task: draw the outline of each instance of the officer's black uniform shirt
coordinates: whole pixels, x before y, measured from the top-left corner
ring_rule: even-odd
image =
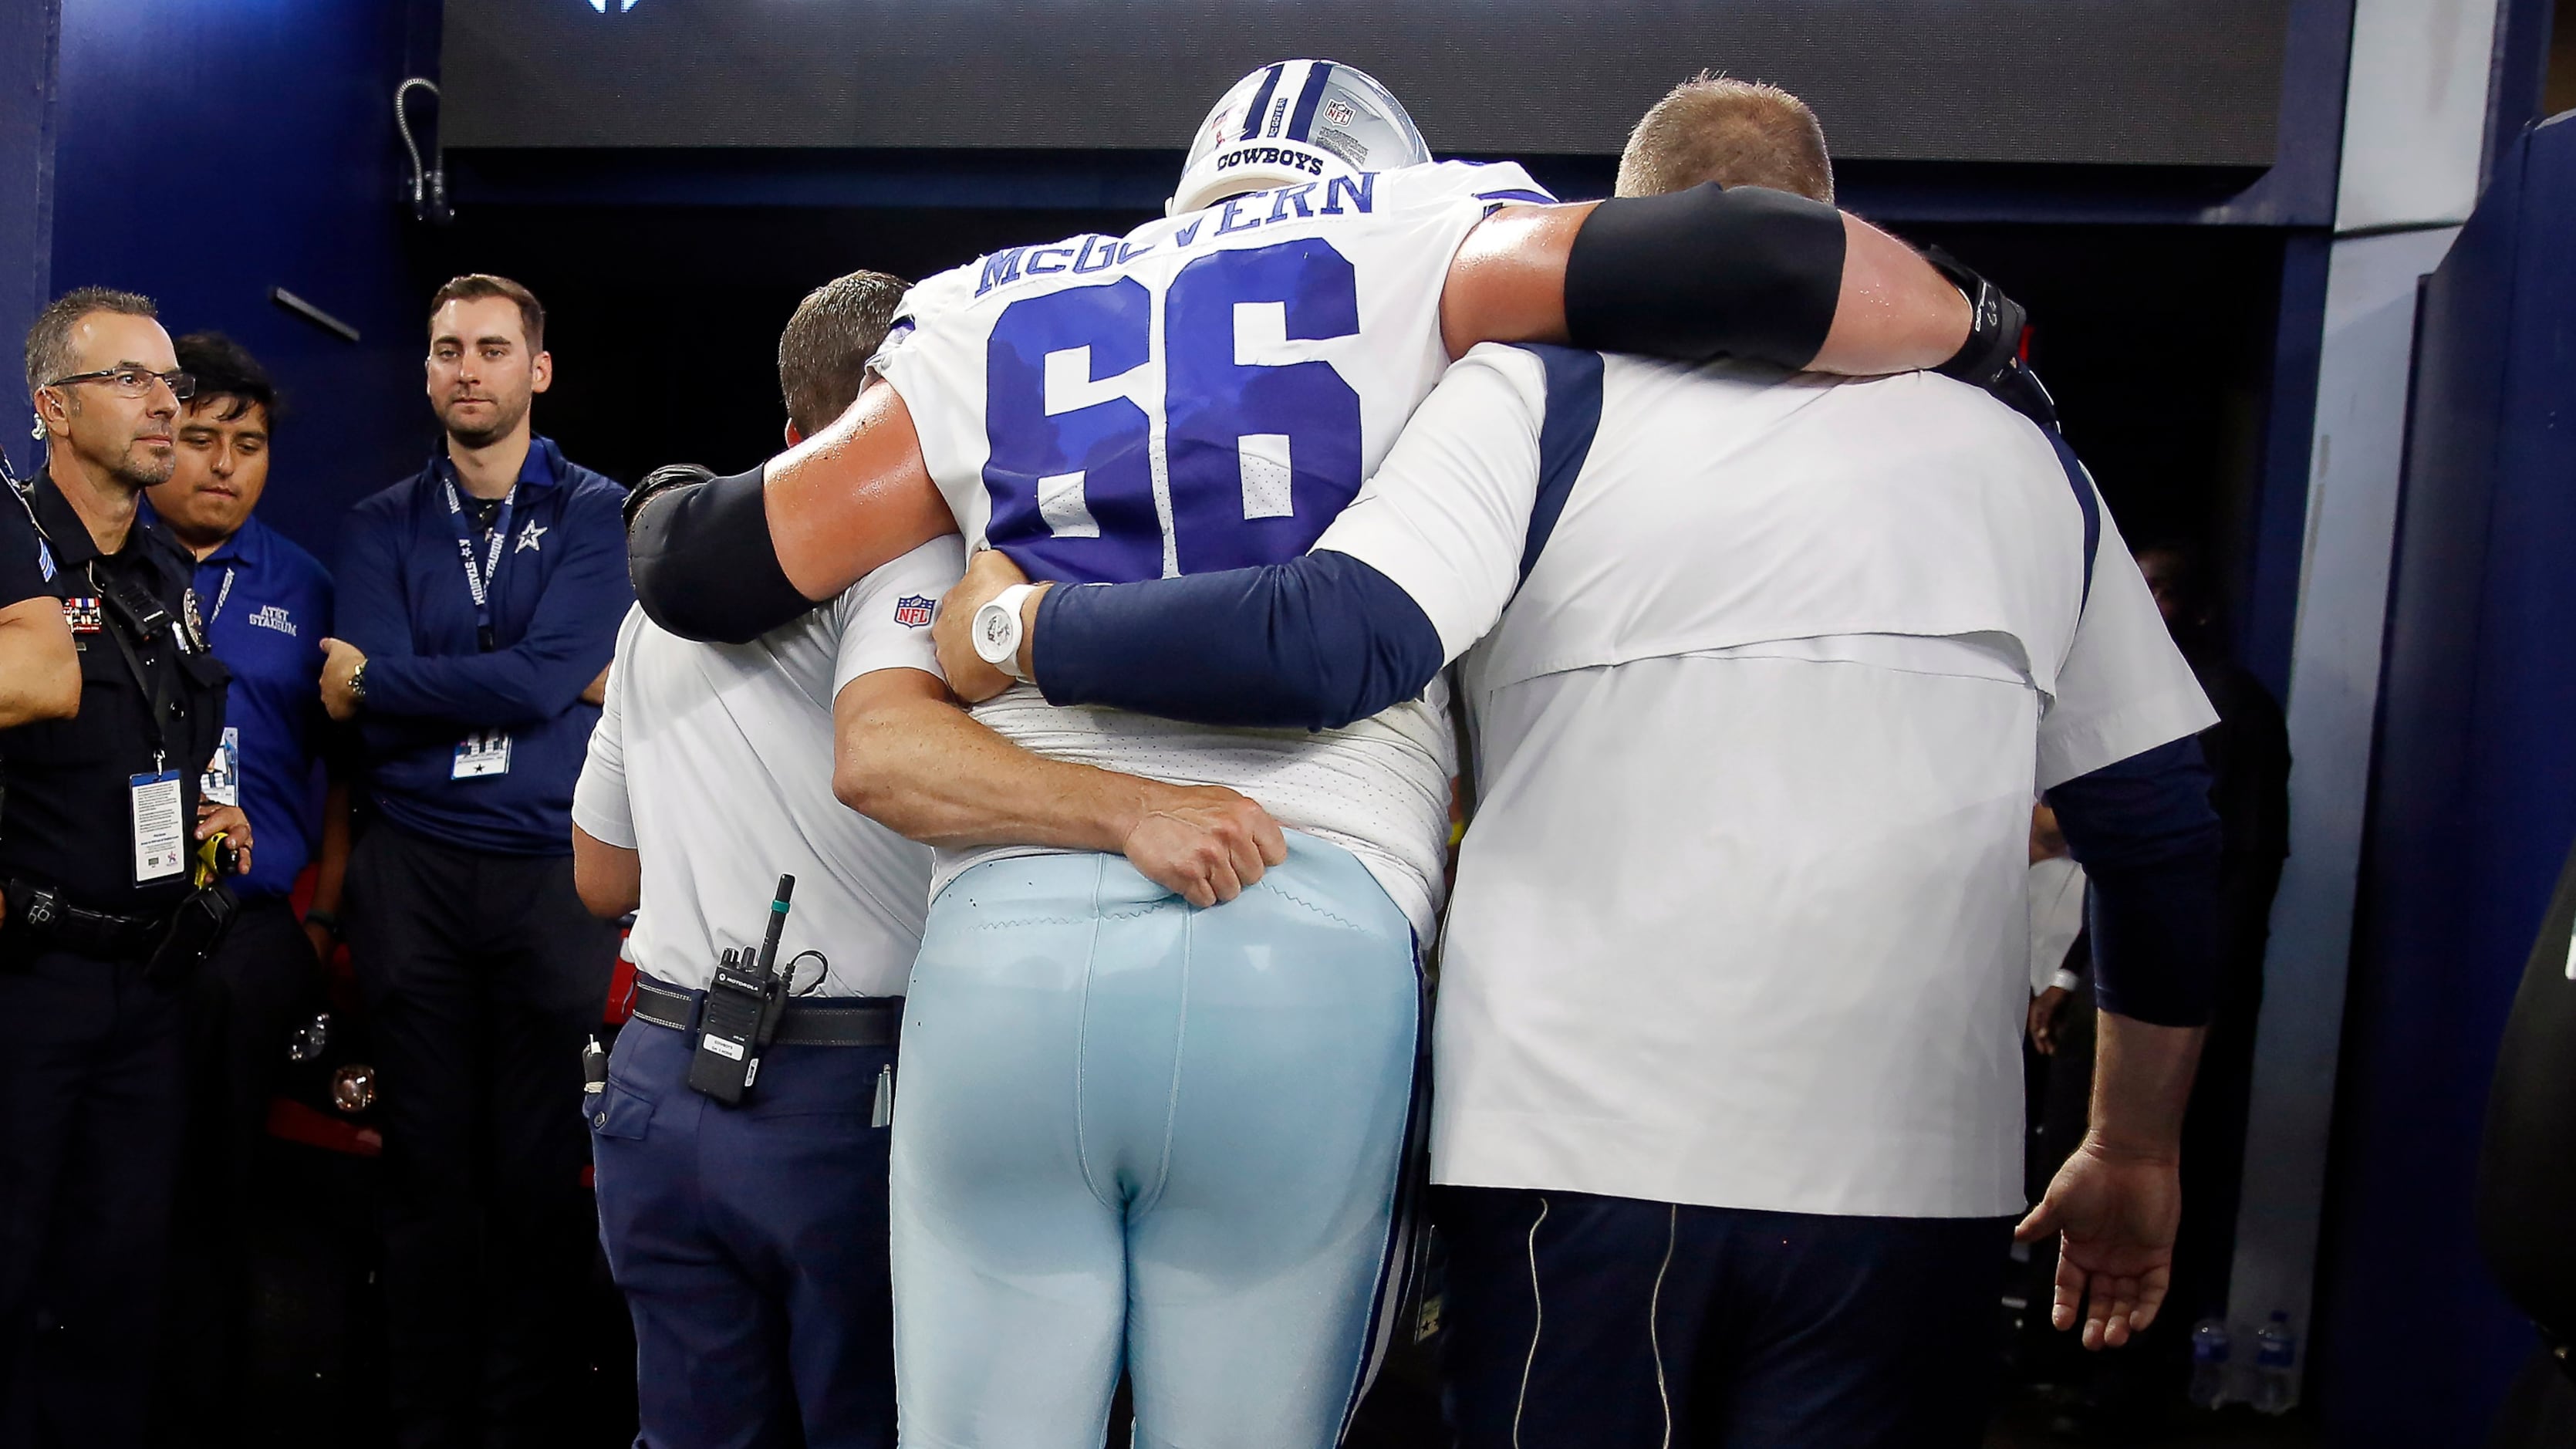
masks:
[[[136,520],[119,552],[101,556],[85,524],[49,476],[37,478],[25,498],[52,573],[45,588],[64,603],[84,679],[77,718],[34,722],[0,733],[0,879],[55,886],[73,903],[100,911],[146,916],[168,909],[191,890],[188,871],[136,884],[131,777],[173,769],[181,778],[184,820],[193,828],[204,769],[221,741],[227,672],[204,648],[189,554],[158,527]],[[155,720],[155,703],[110,631],[118,626],[100,599],[105,583],[119,581],[158,600],[169,621],[152,640],[127,640],[169,713],[165,728]],[[21,513],[19,502],[0,495],[0,509]]]
[[[43,571],[43,560],[47,557],[24,510],[0,499],[0,610],[35,598],[51,596],[51,589]]]

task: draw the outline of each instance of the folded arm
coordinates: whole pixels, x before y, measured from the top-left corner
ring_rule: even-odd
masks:
[[[544,584],[524,635],[508,647],[477,654],[425,655],[416,653],[401,593],[401,575],[387,539],[353,539],[341,583],[335,631],[367,656],[365,714],[371,718],[436,720],[479,726],[505,726],[551,718],[574,705],[610,658],[618,625],[632,599],[625,576],[623,538],[613,511],[592,503],[587,514],[569,515],[545,542],[565,551]]]

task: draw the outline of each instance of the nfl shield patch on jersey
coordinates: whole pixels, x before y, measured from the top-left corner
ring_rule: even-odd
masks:
[[[907,595],[897,598],[894,617],[896,623],[911,628],[921,628],[930,625],[933,617],[934,600],[926,596]]]

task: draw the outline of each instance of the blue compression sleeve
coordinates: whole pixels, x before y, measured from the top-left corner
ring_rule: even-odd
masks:
[[[1041,598],[1036,625],[1037,682],[1050,703],[1104,705],[1196,723],[1230,726],[1336,728],[1420,695],[1446,659],[1437,630],[1413,598],[1386,576],[1350,555],[1321,551],[1281,564],[1133,583],[1053,588]]]
[[[2105,1010],[2158,1026],[2205,1025],[2214,1007],[2220,958],[2217,904],[2222,827],[2208,799],[2211,777],[2195,737],[2185,737],[2061,784],[2046,792],[2075,859],[2084,866],[2091,885],[2089,911],[2097,1003]]]

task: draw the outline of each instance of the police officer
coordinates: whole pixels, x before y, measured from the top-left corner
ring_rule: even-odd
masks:
[[[635,1021],[621,1033],[592,1117],[603,1244],[636,1326],[641,1442],[669,1449],[770,1442],[892,1447],[896,1430],[887,1229],[888,1122],[901,1002],[929,896],[930,852],[839,804],[833,790],[834,699],[847,686],[900,674],[939,690],[929,630],[933,599],[963,568],[962,543],[945,537],[880,568],[831,604],[746,646],[681,641],[630,610],[572,808],[576,885],[597,914],[639,913],[629,947],[638,967]],[[863,271],[816,289],[792,317],[779,349],[790,445],[837,418],[856,394],[904,284]],[[776,961],[796,991],[739,1104],[693,1091],[693,1066],[708,1059],[751,1079],[753,1060],[699,1044],[699,1021],[722,951],[756,946],[770,916],[764,908],[781,873],[797,878]]]
[[[345,786],[325,790],[319,763],[328,727],[317,691],[333,602],[329,575],[310,554],[254,516],[267,485],[277,409],[275,385],[249,351],[219,333],[179,337],[175,356],[197,385],[176,421],[176,468],[146,496],[152,518],[196,559],[195,581],[210,649],[231,675],[221,748],[207,775],[206,795],[240,805],[261,841],[257,869],[237,884],[242,910],[222,945],[192,983],[189,1037],[190,1124],[178,1200],[171,1365],[181,1397],[170,1407],[196,1443],[228,1442],[237,1427],[228,1402],[241,1380],[249,1300],[251,1167],[283,1069],[289,1033],[321,1004],[319,959],[330,951],[348,847]],[[319,861],[309,926],[299,921],[288,900],[308,862]]]
[[[44,475],[0,506],[22,511],[41,537],[42,563],[78,650],[81,691],[78,719],[21,725],[0,735],[7,816],[0,829],[8,917],[0,936],[0,1015],[11,1037],[0,1057],[0,1225],[0,1443],[139,1443],[156,1352],[171,1187],[183,1125],[182,1003],[187,975],[218,937],[230,896],[198,887],[219,833],[248,861],[250,828],[238,808],[203,803],[200,777],[222,737],[227,672],[206,651],[187,553],[136,515],[141,493],[173,470],[173,421],[192,386],[145,297],[85,287],[47,306],[27,337],[27,379],[48,455]]]

